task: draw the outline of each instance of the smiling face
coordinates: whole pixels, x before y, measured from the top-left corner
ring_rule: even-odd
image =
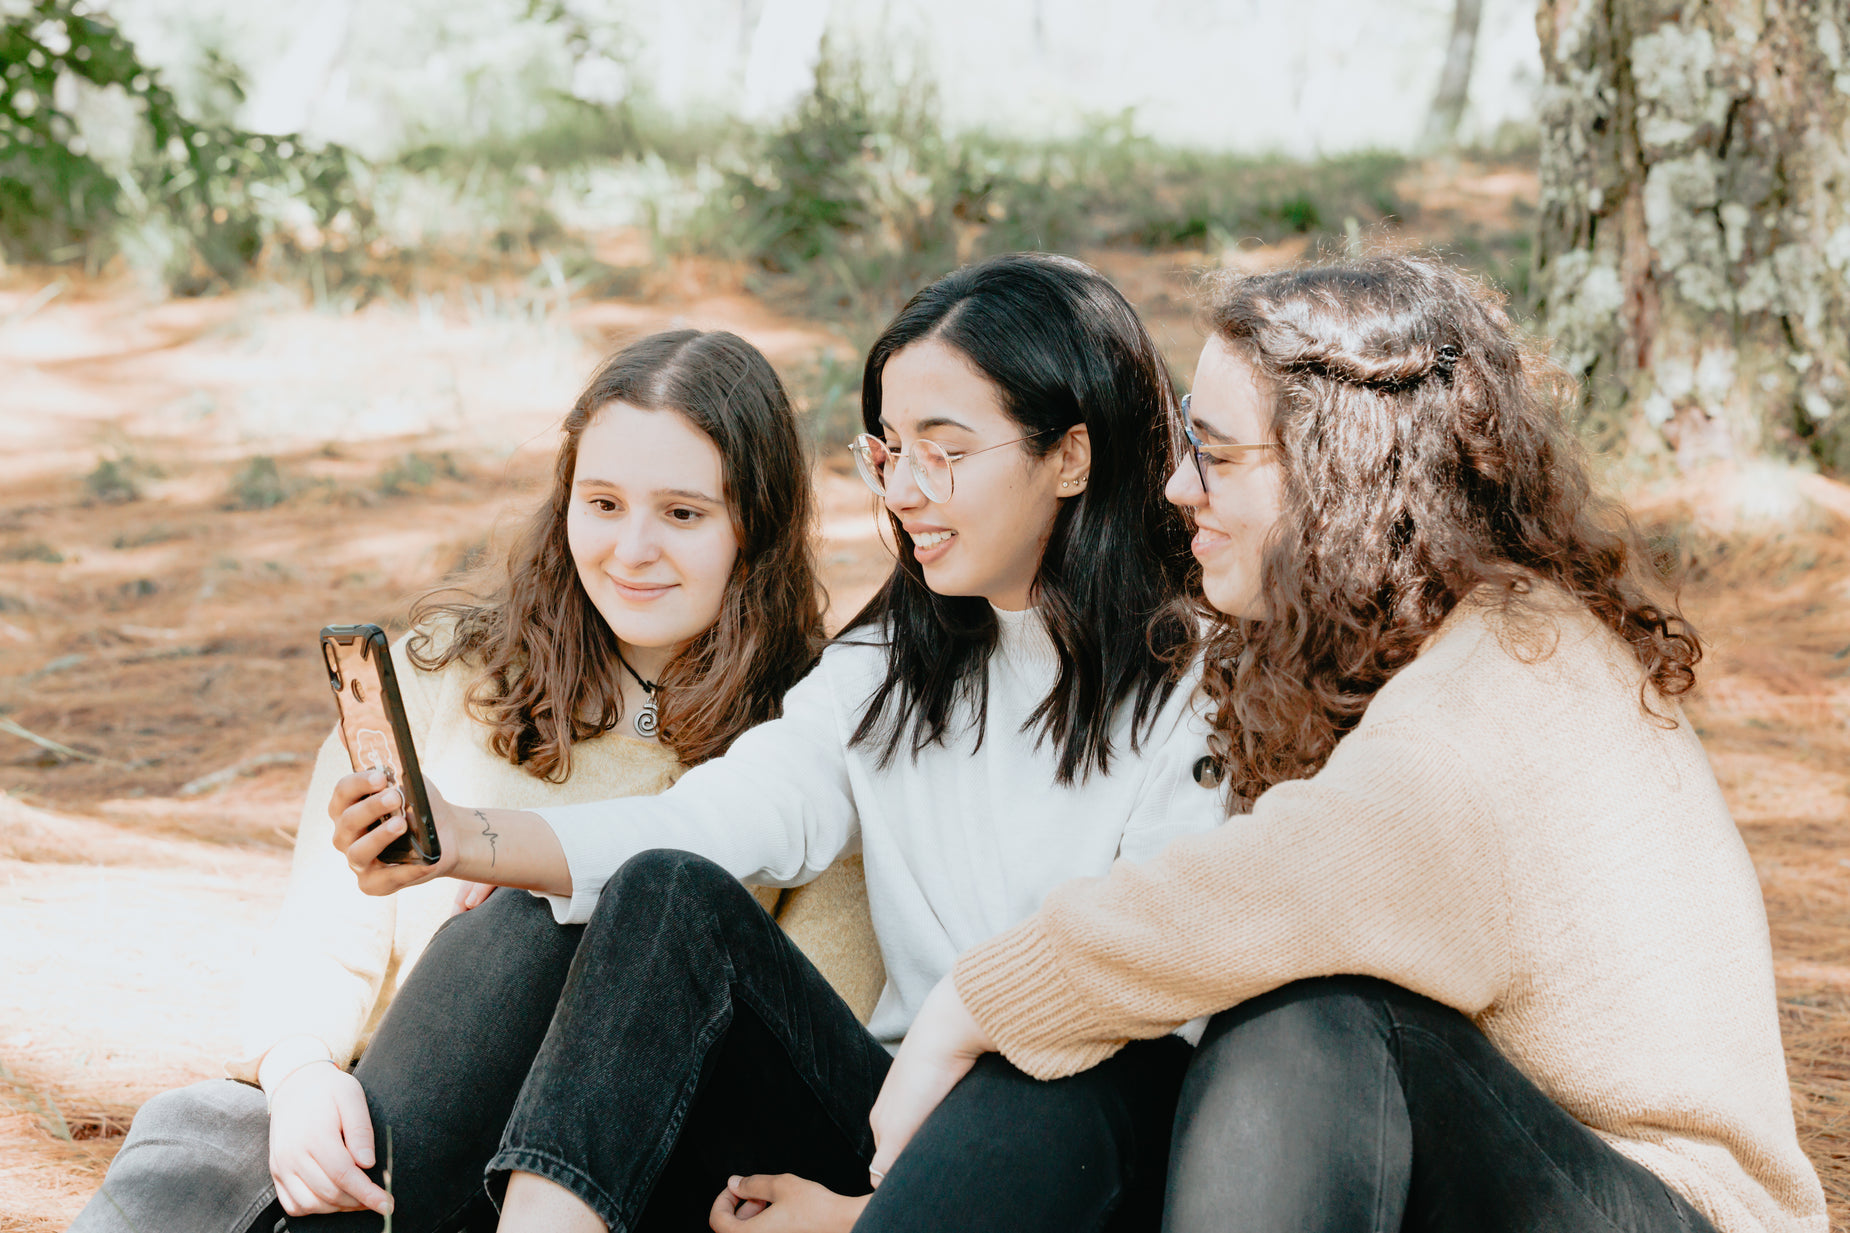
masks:
[[[1260,599],[1262,555],[1280,515],[1282,476],[1277,449],[1251,452],[1236,462],[1203,456],[1208,483],[1205,492],[1192,455],[1185,452],[1165,487],[1167,499],[1191,512],[1197,530],[1190,545],[1202,568],[1202,586],[1207,600],[1218,610],[1236,618],[1256,619],[1263,615]],[[1219,336],[1210,338],[1200,356],[1190,397],[1190,421],[1203,445],[1264,443],[1272,440],[1271,403],[1259,387],[1251,365]]]
[[[911,450],[917,441],[930,440],[954,457],[954,490],[947,501],[934,501],[921,491],[910,466],[903,461],[887,466],[884,502],[911,540],[927,585],[940,595],[983,597],[1001,609],[1018,611],[1031,606],[1033,583],[1062,498],[1082,493],[1090,460],[1089,439],[1083,425],[1068,429],[1052,451],[1038,458],[1021,438],[1026,430],[1005,412],[999,389],[954,348],[928,337],[897,351],[885,363],[881,377],[881,426],[889,450]]]
[[[580,436],[567,521],[567,535],[580,580],[595,607],[618,638],[631,665],[646,678],[656,675],[677,647],[703,632],[717,620],[738,551],[736,531],[723,498],[723,463],[717,446],[676,411],[645,411],[617,401],[602,408]]]

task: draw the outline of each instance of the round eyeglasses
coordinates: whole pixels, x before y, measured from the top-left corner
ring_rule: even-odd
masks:
[[[1047,435],[1054,430],[1046,430],[976,450],[957,452],[948,451],[936,443],[925,439],[916,440],[908,450],[894,450],[880,437],[865,433],[858,435],[849,447],[861,478],[875,495],[885,498],[888,478],[902,460],[909,464],[913,479],[927,500],[938,503],[950,501],[955,489],[953,464],[967,458]]]
[[[1183,440],[1179,445],[1192,455],[1202,489],[1206,492],[1209,486],[1206,458],[1212,458],[1217,461],[1237,464],[1255,459],[1265,452],[1279,449],[1278,443],[1270,442],[1249,444],[1241,443],[1203,443],[1196,434],[1189,416],[1189,411],[1192,395],[1185,394],[1180,401],[1180,422]]]

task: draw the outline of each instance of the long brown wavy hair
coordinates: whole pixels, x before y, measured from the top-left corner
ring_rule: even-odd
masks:
[[[1232,808],[1241,809],[1273,784],[1314,774],[1389,678],[1407,665],[1462,598],[1478,589],[1508,608],[1544,582],[1574,597],[1630,646],[1644,672],[1640,703],[1667,723],[1648,694],[1671,699],[1691,689],[1702,650],[1696,632],[1662,591],[1628,515],[1594,491],[1586,456],[1565,413],[1570,386],[1557,370],[1519,340],[1495,296],[1460,273],[1428,258],[1386,257],[1242,277],[1213,283],[1207,309],[1212,331],[1253,367],[1260,390],[1270,396],[1282,479],[1281,518],[1264,554],[1258,619],[1233,619],[1195,600],[1205,622],[1204,689],[1215,711],[1212,751],[1221,763]]]
[[[565,419],[549,497],[532,515],[507,558],[504,576],[485,598],[446,599],[454,587],[431,592],[413,607],[410,658],[427,671],[461,659],[480,671],[467,696],[472,716],[491,729],[490,746],[497,754],[542,779],[559,782],[570,775],[572,746],[615,728],[622,717],[618,639],[584,591],[570,548],[566,526],[580,438],[602,409],[615,402],[679,414],[714,443],[721,454],[724,497],[739,546],[718,619],[676,654],[659,677],[660,738],[688,766],[719,756],[743,730],[780,714],[783,694],[811,667],[822,643],[824,594],[817,578],[811,537],[818,517],[800,433],[777,374],[757,348],[732,333],[682,330],[651,335],[627,347],[601,365]]]

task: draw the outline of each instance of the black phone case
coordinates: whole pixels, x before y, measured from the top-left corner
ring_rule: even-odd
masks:
[[[441,851],[414,745],[410,734],[385,632],[375,624],[325,626],[320,635],[323,658],[339,714],[341,737],[355,772],[378,768],[402,791],[410,809],[406,833],[386,847],[378,856],[381,863],[436,863]]]

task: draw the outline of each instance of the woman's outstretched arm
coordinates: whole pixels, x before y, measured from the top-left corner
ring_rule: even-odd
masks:
[[[367,893],[384,894],[443,875],[548,894],[561,924],[588,921],[605,881],[630,858],[652,849],[679,849],[706,857],[744,881],[766,885],[797,885],[817,876],[858,839],[859,819],[849,778],[838,692],[858,699],[871,691],[882,651],[872,646],[838,646],[785,696],[783,715],[743,733],[726,754],[689,771],[675,786],[656,796],[546,808],[537,812],[453,806],[426,780],[442,856],[434,865],[380,865],[376,855],[403,832],[401,821],[379,822],[399,810],[399,793],[376,778],[357,774],[341,780],[329,809],[336,822],[335,841]],[[847,681],[832,684],[831,667]]]

